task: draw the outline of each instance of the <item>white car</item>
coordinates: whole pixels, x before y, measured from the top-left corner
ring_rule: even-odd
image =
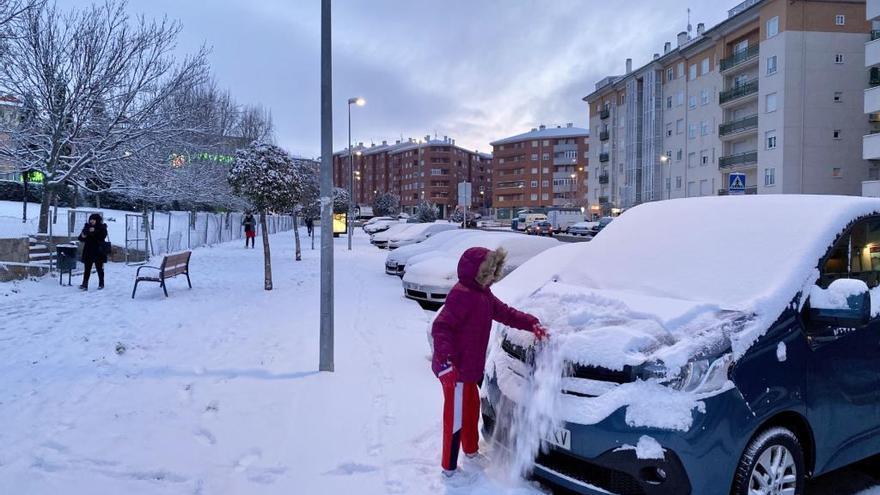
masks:
[[[391,217],[385,216],[376,216],[378,217],[373,217],[370,219],[364,222],[363,226],[365,227],[369,225],[372,225],[380,221],[391,220],[395,220]]]
[[[386,258],[385,267],[386,274],[402,277],[409,260],[427,253],[442,254],[444,250],[470,236],[479,234],[481,232],[473,230],[456,229],[436,233],[421,243],[405,246],[390,252]]]
[[[374,223],[364,226],[363,229],[367,234],[373,234],[384,231],[388,229],[392,226],[401,223],[400,221],[393,219],[386,219],[384,220],[380,220]]]
[[[441,221],[443,222],[417,224],[398,235],[390,238],[388,244],[388,248],[392,250],[405,246],[419,243],[440,232],[459,229],[458,224]]]
[[[400,222],[391,224],[386,230],[375,233],[370,236],[370,243],[382,249],[386,248],[390,239],[394,236],[400,235],[407,230],[421,224],[399,223]]]
[[[585,221],[573,224],[568,227],[567,233],[571,235],[583,236],[587,236],[592,235],[593,229],[597,224],[597,222],[591,222]]]
[[[484,247],[492,250],[503,248],[508,252],[503,274],[506,275],[534,256],[546,250],[561,245],[556,239],[541,237],[532,237],[511,233],[481,232],[480,235],[465,238],[448,247],[441,253],[424,253],[414,257],[410,260],[403,278],[404,295],[429,307],[436,307],[445,302],[446,295],[458,281],[457,269],[459,259],[466,250],[472,247]]]

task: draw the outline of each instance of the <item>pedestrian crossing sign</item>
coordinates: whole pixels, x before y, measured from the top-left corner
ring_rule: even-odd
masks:
[[[729,185],[728,190],[729,194],[744,194],[745,192],[746,174],[742,173],[729,173],[729,179],[728,183]]]

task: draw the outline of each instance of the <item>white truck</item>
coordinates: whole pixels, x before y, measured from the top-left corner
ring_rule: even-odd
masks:
[[[576,223],[585,221],[584,214],[578,210],[550,210],[547,214],[547,219],[552,225],[555,233],[566,232],[570,226]]]

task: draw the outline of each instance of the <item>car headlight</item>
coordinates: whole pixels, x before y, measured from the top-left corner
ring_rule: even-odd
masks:
[[[678,374],[674,375],[661,363],[649,363],[643,367],[643,378],[653,378],[658,379],[666,386],[675,390],[692,393],[703,394],[715,392],[723,388],[729,380],[730,371],[734,363],[732,354],[728,353],[716,358],[699,358],[689,362],[679,370]]]

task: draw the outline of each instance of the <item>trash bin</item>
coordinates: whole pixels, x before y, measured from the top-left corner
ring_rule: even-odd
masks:
[[[71,285],[72,271],[77,267],[77,259],[78,247],[74,244],[64,244],[56,246],[56,266],[59,272],[59,285],[63,285],[63,275],[66,271],[68,275],[68,285]]]

